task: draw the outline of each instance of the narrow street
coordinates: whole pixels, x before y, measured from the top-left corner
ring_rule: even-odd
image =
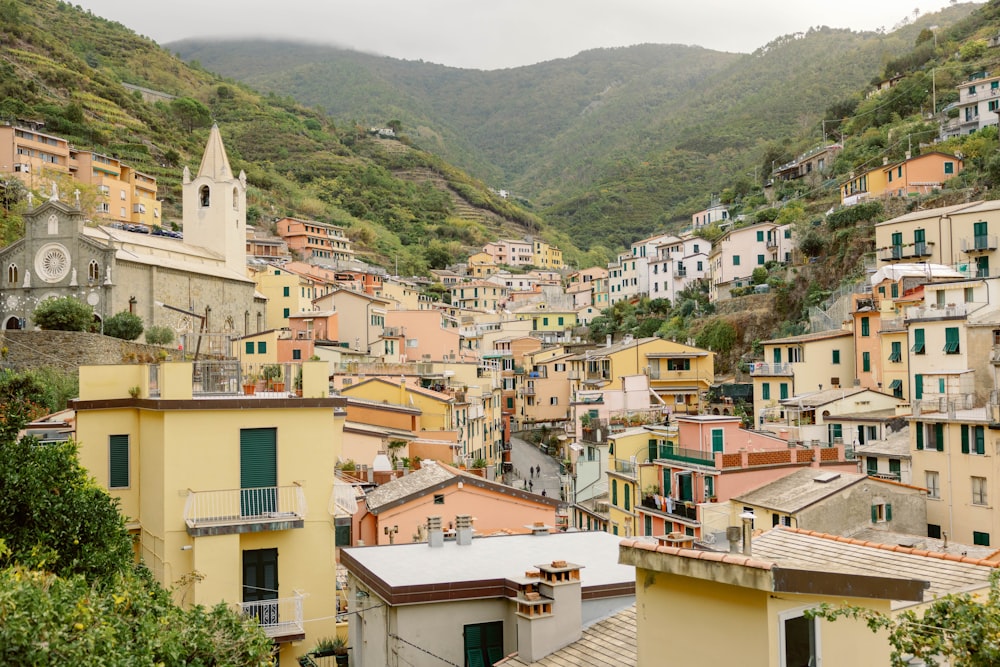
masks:
[[[547,496],[560,499],[559,464],[551,457],[544,453],[535,445],[516,437],[511,437],[512,446],[511,459],[514,469],[512,485],[528,489],[541,495],[543,488]],[[533,467],[538,468],[539,472],[532,477],[528,471]]]

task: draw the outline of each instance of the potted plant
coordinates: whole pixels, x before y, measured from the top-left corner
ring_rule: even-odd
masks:
[[[584,432],[591,432],[593,429],[593,419],[589,413],[582,414],[581,421],[581,425]]]
[[[271,364],[263,366],[263,374],[269,391],[284,392],[285,384],[282,380],[282,370],[280,365],[276,364]]]
[[[302,397],[302,393],[303,391],[302,386],[303,382],[302,373],[302,369],[300,365],[297,370],[295,378],[293,382],[293,388],[297,397]]]
[[[317,642],[315,648],[310,652],[316,657],[322,657],[337,656],[337,665],[344,664],[348,664],[346,660],[348,647],[346,645],[346,641],[340,636],[320,638]],[[346,659],[342,662],[340,658],[342,655]]]
[[[255,373],[246,373],[242,387],[245,395],[254,395],[256,390],[256,386],[259,379],[258,375]]]

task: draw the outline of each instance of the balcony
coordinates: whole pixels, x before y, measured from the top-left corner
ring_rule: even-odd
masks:
[[[870,477],[890,481],[897,482],[901,481],[901,473],[882,473],[866,471],[866,474]]]
[[[657,459],[713,467],[715,466],[715,456],[710,452],[704,452],[699,450],[670,446],[672,445],[661,445],[659,448]]]
[[[529,382],[523,390],[523,395],[528,396],[536,396],[536,391],[533,383]]]
[[[581,372],[577,370],[572,370],[568,372],[568,380],[581,380],[582,376]]]
[[[926,320],[959,319],[966,317],[968,312],[966,304],[953,304],[946,306],[940,306],[934,305],[926,307],[915,307],[907,308],[906,313],[906,317],[907,321]]]
[[[778,242],[777,235],[771,234],[767,236],[766,243],[766,248],[769,250],[775,250],[778,246]]]
[[[636,462],[627,460],[615,460],[614,465],[614,472],[625,475],[635,476],[637,466]]]
[[[971,238],[963,238],[961,242],[962,251],[966,253],[972,253],[992,251],[997,249],[998,245],[996,235],[990,235],[984,234],[982,235],[976,235]]]
[[[915,258],[923,258],[930,257],[933,252],[933,242],[918,242],[912,244],[909,246],[904,246],[904,255]]]
[[[284,530],[303,527],[306,513],[306,503],[304,491],[300,485],[283,487],[268,487],[206,491],[189,491],[184,511],[184,517],[188,534],[195,537],[211,535],[234,534],[267,530]]]
[[[770,363],[756,362],[751,364],[750,371],[751,376],[789,376],[793,375],[793,370],[791,364],[785,363]]]
[[[581,441],[595,444],[606,444],[607,438],[609,431],[606,420],[595,419],[591,419],[588,426],[583,426]]]
[[[649,509],[689,521],[698,522],[698,508],[696,504],[690,501],[680,501],[674,498],[665,498],[661,497],[645,496],[641,502],[642,506]],[[656,503],[659,498],[659,504]]]
[[[586,371],[585,382],[598,382],[610,380],[610,371],[606,369],[604,370],[590,371]]]
[[[884,318],[880,320],[880,333],[899,332],[906,331],[906,324],[904,318],[896,318],[884,319]]]
[[[678,279],[682,279],[687,277],[687,271],[685,268],[681,268],[675,270],[673,274],[674,278]]]
[[[305,639],[305,634],[303,620],[303,594],[296,593],[293,597],[240,603],[241,613],[245,616],[255,618],[267,636],[277,643],[300,641]]]
[[[878,256],[881,261],[900,261],[904,257],[902,244],[878,249]]]

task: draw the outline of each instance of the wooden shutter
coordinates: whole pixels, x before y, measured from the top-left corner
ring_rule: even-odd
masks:
[[[970,450],[969,443],[969,427],[965,424],[961,424],[961,452],[964,454],[968,454]]]
[[[109,488],[126,488],[130,486],[129,471],[129,435],[110,435],[109,440]]]
[[[277,485],[276,462],[276,428],[261,428],[259,429],[241,429],[240,437],[241,516],[259,516],[276,510],[277,501],[275,489]]]

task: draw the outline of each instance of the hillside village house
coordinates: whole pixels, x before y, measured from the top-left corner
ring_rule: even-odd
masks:
[[[710,281],[710,297],[713,301],[727,298],[732,288],[748,286],[754,269],[758,267],[764,267],[768,261],[790,261],[790,255],[779,256],[779,249],[783,248],[782,242],[785,228],[770,222],[763,222],[736,229],[729,229],[713,246],[709,255]],[[784,252],[791,253],[791,246],[786,246]]]
[[[88,217],[95,215],[104,220],[155,226],[161,226],[161,202],[157,200],[157,182],[155,177],[138,171],[116,158],[92,152],[75,149],[65,139],[42,132],[29,124],[17,126],[5,123],[0,125],[0,173],[11,174],[21,180],[29,189],[37,191],[49,188],[54,176],[65,175],[80,183],[96,187],[99,197],[96,210],[83,212]]]
[[[963,167],[963,161],[954,155],[934,151],[891,164],[887,163],[858,175],[852,176],[840,185],[841,195],[841,204],[846,206],[877,197],[905,197],[912,194],[927,194],[942,187],[943,183],[961,172]]]
[[[222,602],[239,605],[245,614],[254,616],[280,648],[279,658],[291,662],[322,637],[334,634],[336,614],[333,517],[326,510],[332,506],[334,467],[340,447],[345,399],[328,395],[325,364],[301,363],[302,399],[283,391],[244,397],[240,392],[241,368],[236,360],[164,363],[159,365],[85,366],[80,368],[80,397],[73,402],[81,464],[119,501],[142,560],[179,603],[211,605]]]
[[[970,134],[989,126],[996,126],[998,121],[997,112],[1000,107],[1000,76],[988,76],[986,72],[979,72],[966,81],[957,86],[959,97],[956,107],[959,115],[942,123],[941,134],[943,139],[966,134]]]
[[[856,605],[894,615],[910,608],[919,611],[922,604],[949,593],[985,590],[998,562],[962,556],[962,545],[947,547],[945,552],[847,539],[842,537],[782,527],[769,530],[745,546],[742,553],[709,552],[689,548],[685,543],[657,545],[635,540],[624,541],[620,548],[620,562],[636,567],[637,623],[638,667],[685,665],[685,659],[663,649],[663,628],[686,638],[691,646],[711,647],[712,663],[762,667],[801,665],[890,665],[890,647],[885,635],[873,633],[862,619],[843,618],[833,621],[806,618],[804,612],[821,604]],[[726,641],[719,642],[719,627],[726,627]]]
[[[718,200],[713,198],[711,206],[692,215],[692,228],[696,230],[712,224],[724,222],[729,220],[729,215],[728,208],[720,203]]]
[[[533,265],[534,245],[529,241],[503,239],[498,241],[487,243],[483,248],[483,252],[491,256],[495,264],[515,267]]]
[[[290,316],[312,310],[312,299],[318,296],[319,290],[311,278],[289,271],[281,266],[266,264],[268,265],[248,265],[247,270],[248,275],[256,284],[258,292],[266,297],[268,305],[265,326],[269,329],[288,328]]]
[[[648,271],[649,299],[669,299],[672,304],[676,302],[678,293],[696,281],[709,276],[709,268],[708,253],[712,245],[700,238],[686,235],[682,238],[673,237],[663,240],[656,248],[655,255],[648,259]]]
[[[0,250],[0,322],[6,330],[29,327],[36,304],[47,298],[72,296],[92,306],[99,322],[123,310],[139,315],[146,325],[169,325],[180,337],[202,329],[236,336],[264,329],[266,318],[266,300],[256,297],[254,282],[246,277],[245,227],[246,175],[233,176],[217,125],[212,127],[198,174],[193,177],[185,167],[183,180],[184,240],[85,224],[85,214],[79,207],[61,202],[56,191],[48,201],[31,203],[24,215],[25,237]]]
[[[287,244],[290,251],[299,255],[304,261],[332,264],[353,259],[355,254],[343,227],[326,223],[286,217],[275,222],[278,234]]]
[[[452,306],[477,311],[497,311],[502,310],[508,296],[509,290],[492,282],[479,281],[475,282],[454,284],[450,289]]]
[[[824,144],[810,150],[787,163],[775,168],[772,173],[772,178],[776,181],[786,181],[800,179],[805,179],[812,184],[817,184],[827,177],[834,160],[843,147],[839,144]]]
[[[337,288],[312,300],[313,308],[320,311],[333,311],[338,313],[338,340],[352,349],[369,354],[373,352],[384,331],[386,315],[391,301],[349,289]]]

